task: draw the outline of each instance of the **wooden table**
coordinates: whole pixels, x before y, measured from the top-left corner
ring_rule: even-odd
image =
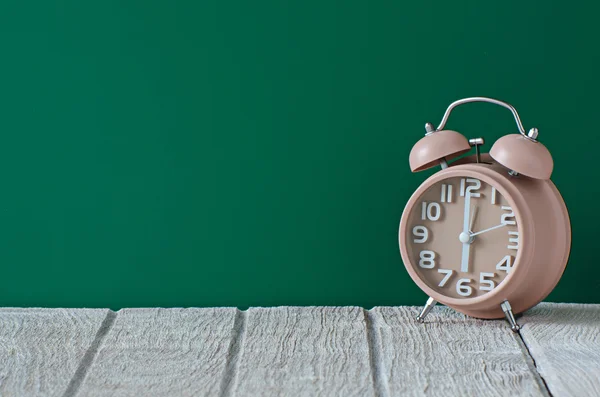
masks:
[[[104,309],[0,309],[0,396],[384,396],[427,395],[452,396],[600,396],[600,305],[542,303],[519,318],[521,334],[513,334],[504,320],[484,321],[470,318],[443,307],[436,307],[423,325],[414,320],[419,307],[378,307],[368,311],[357,307],[298,307],[252,308],[244,312],[233,308],[124,309],[117,312]]]

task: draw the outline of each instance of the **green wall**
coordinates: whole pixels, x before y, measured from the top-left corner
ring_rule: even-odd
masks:
[[[133,306],[374,305],[423,304],[425,297],[405,272],[397,248],[397,225],[406,200],[430,172],[410,174],[407,155],[428,121],[438,123],[449,102],[465,96],[486,95],[509,101],[518,108],[526,128],[535,126],[556,160],[553,178],[572,212],[573,250],[567,271],[549,301],[600,302],[597,250],[599,214],[597,103],[600,81],[598,6],[554,1],[455,2],[411,1],[276,1],[136,1],[2,2],[0,6],[0,263],[3,268],[0,306],[129,307]],[[516,129],[509,111],[486,104],[474,104],[455,111],[448,126],[472,137],[483,135],[488,143]]]

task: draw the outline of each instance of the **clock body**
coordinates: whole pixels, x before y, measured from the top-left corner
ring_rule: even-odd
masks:
[[[523,312],[543,300],[557,284],[565,269],[571,246],[571,229],[566,205],[552,181],[510,175],[505,167],[498,164],[488,155],[484,155],[483,162],[476,163],[474,156],[459,160],[428,178],[412,195],[403,212],[399,230],[399,247],[404,264],[413,281],[428,295],[437,301],[468,315],[480,318],[504,318],[500,305],[505,300],[509,301],[515,313]]]

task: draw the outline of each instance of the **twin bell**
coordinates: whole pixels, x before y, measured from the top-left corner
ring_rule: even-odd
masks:
[[[426,134],[413,147],[410,153],[409,162],[412,172],[422,171],[438,165],[444,169],[448,167],[448,161],[470,151],[474,145],[479,159],[479,146],[484,143],[483,138],[468,139],[460,133],[452,130],[444,129],[446,123],[452,110],[456,107],[465,103],[474,102],[486,102],[496,104],[511,110],[519,129],[520,134],[508,134],[497,140],[492,147],[489,154],[496,162],[507,168],[508,172],[514,176],[520,174],[534,179],[549,180],[553,170],[553,159],[547,148],[538,141],[538,128],[531,128],[526,134],[524,128],[515,109],[510,104],[495,99],[483,97],[474,97],[459,100],[451,104],[437,129],[430,123],[425,124]]]

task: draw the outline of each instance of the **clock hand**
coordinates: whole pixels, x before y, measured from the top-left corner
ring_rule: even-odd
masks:
[[[463,224],[463,230],[461,230],[465,233],[468,233],[469,231],[470,212],[471,196],[469,191],[465,195],[464,213]]]
[[[462,253],[461,268],[461,272],[468,272],[469,260],[469,256],[470,244],[466,243],[463,243]]]
[[[470,207],[471,196],[469,191],[467,190],[465,197],[464,213],[463,226],[463,230],[458,239],[463,243],[462,251],[461,266],[461,272],[468,272],[469,263],[470,237],[469,229]]]
[[[477,213],[478,208],[477,205],[473,205],[471,208],[470,220],[469,227],[469,232],[470,234],[473,228],[474,224],[474,223]]]
[[[487,232],[493,230],[506,226],[506,225],[504,222],[503,224],[497,225],[493,227],[480,231],[479,231],[475,233],[471,233],[470,236],[471,237]]]

